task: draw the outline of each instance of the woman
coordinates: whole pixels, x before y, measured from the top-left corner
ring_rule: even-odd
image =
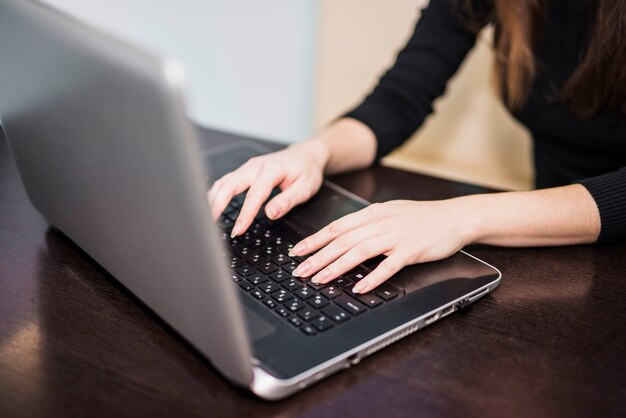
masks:
[[[364,102],[315,137],[281,151],[254,158],[216,182],[208,194],[216,218],[235,194],[248,190],[246,199],[231,235],[243,234],[275,186],[283,190],[265,205],[266,216],[276,220],[317,192],[325,175],[367,167],[409,138],[431,111],[432,101],[444,92],[446,82],[452,76],[475,41],[477,31],[488,22],[495,23],[496,75],[501,96],[515,117],[529,128],[533,137],[537,190],[469,196],[434,202],[392,201],[372,206],[339,219],[294,246],[291,255],[305,256],[317,250],[292,273],[296,276],[311,277],[314,282],[327,283],[367,259],[381,254],[386,256],[376,269],[355,285],[354,293],[367,293],[406,265],[444,259],[472,242],[514,247],[567,245],[626,240],[626,2],[622,0],[509,0],[474,1],[431,0],[406,47],[400,52],[395,63]]]

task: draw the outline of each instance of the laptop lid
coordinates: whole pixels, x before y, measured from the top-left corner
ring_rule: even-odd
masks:
[[[248,386],[253,379],[250,347],[236,290],[226,278],[227,270],[216,249],[221,245],[213,231],[193,129],[186,117],[180,97],[184,75],[180,65],[147,53],[93,29],[36,1],[24,0],[0,0],[0,114],[3,127],[29,197],[38,211],[86,252],[215,364],[218,369],[236,383]]]

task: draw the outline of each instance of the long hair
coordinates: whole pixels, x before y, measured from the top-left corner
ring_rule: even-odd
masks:
[[[621,118],[626,117],[626,0],[589,0],[589,23],[587,28],[586,39],[578,65],[570,77],[555,95],[556,99],[565,104],[579,117],[588,118],[605,113]],[[543,32],[551,29],[545,27],[545,15],[549,0],[492,0],[493,6],[490,18],[495,24],[496,33],[494,45],[495,53],[495,74],[499,92],[506,104],[514,110],[523,106],[526,102],[539,65],[533,51]],[[465,0],[462,5],[466,12],[464,16],[474,16],[472,0]]]

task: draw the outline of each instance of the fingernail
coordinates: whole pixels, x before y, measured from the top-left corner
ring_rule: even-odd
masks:
[[[326,268],[319,272],[311,279],[313,283],[317,284],[326,279],[330,276],[330,269]]]
[[[352,292],[356,294],[360,294],[365,287],[365,285],[360,282],[353,287]]]
[[[233,227],[232,231],[231,232],[231,238],[232,238],[236,237],[239,233],[240,229],[240,223],[238,220]]]
[[[305,275],[310,268],[310,264],[307,260],[297,267],[296,268],[291,274],[295,277],[300,277],[301,275]]]
[[[265,212],[269,219],[275,219],[278,215],[279,213],[278,209],[274,206],[272,205],[270,206],[266,206]]]
[[[289,257],[297,256],[304,251],[305,247],[305,243],[301,242],[297,244],[289,251],[288,255],[291,256]]]

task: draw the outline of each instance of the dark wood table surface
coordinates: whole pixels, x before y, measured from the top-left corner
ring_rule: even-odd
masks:
[[[163,325],[105,273],[62,236],[49,228],[29,203],[5,141],[0,136],[0,417],[37,416],[93,416],[331,417],[416,416],[573,417],[626,416],[626,245],[538,249],[470,248],[471,252],[502,270],[503,279],[499,289],[476,304],[467,315],[456,314],[393,345],[360,363],[283,402],[264,402],[232,387],[204,360]],[[439,199],[486,191],[481,188],[378,166],[334,179],[337,183],[368,200],[411,199]],[[228,141],[225,135],[212,143]]]

